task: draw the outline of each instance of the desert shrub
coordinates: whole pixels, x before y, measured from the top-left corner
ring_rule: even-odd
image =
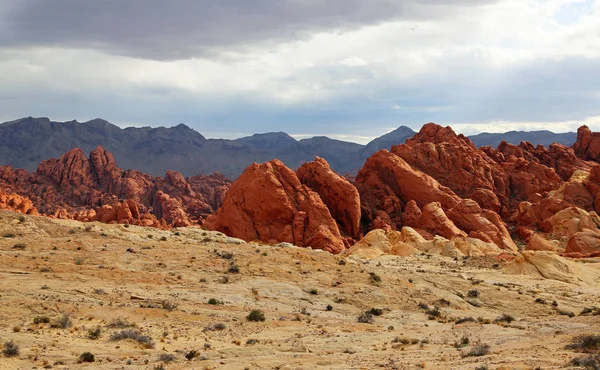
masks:
[[[70,328],[73,324],[70,315],[66,313],[64,313],[50,325],[52,326],[50,327],[64,329]]]
[[[314,289],[310,289],[309,292],[309,294],[314,295],[318,295],[318,290],[313,288]]]
[[[331,305],[327,305],[326,308],[327,311],[331,311],[333,310],[333,306]]]
[[[253,322],[265,321],[265,317],[264,313],[260,310],[252,310],[248,316],[246,317],[248,321],[255,321]]]
[[[163,300],[161,303],[161,307],[166,310],[171,311],[175,310],[177,308],[177,304],[174,303],[170,301]]]
[[[504,313],[499,317],[494,320],[495,323],[506,322],[506,323],[510,323],[514,321],[516,319],[512,316]]]
[[[95,355],[89,352],[83,352],[79,357],[79,361],[80,363],[85,362],[92,363],[90,362],[95,362]]]
[[[429,317],[429,319],[433,319],[441,316],[441,312],[438,306],[434,306],[434,308],[433,309],[429,309],[425,312]]]
[[[586,369],[595,370],[600,370],[600,354],[595,354],[597,355],[592,355],[584,357],[580,357],[572,359],[571,362],[572,365],[582,367]]]
[[[231,273],[236,274],[240,272],[238,265],[233,262],[229,265],[228,273]]]
[[[457,348],[462,348],[467,346],[470,342],[470,338],[467,336],[463,336],[460,341],[456,341],[454,344],[454,347]]]
[[[167,237],[166,236],[162,236],[160,239],[160,241],[167,241]]]
[[[34,324],[50,323],[50,318],[47,316],[36,316],[33,321]]]
[[[221,331],[226,329],[226,325],[223,323],[216,323],[218,324],[214,324],[206,326],[203,330],[204,331]]]
[[[469,351],[463,354],[464,357],[479,357],[484,356],[488,354],[491,347],[487,344],[478,343]]]
[[[571,318],[576,316],[574,312],[559,309],[558,308],[556,312],[560,315],[562,315],[567,316]]]
[[[379,308],[371,308],[368,312],[375,316],[381,316],[383,314],[383,310]]]
[[[591,353],[600,351],[600,335],[580,335],[573,338],[570,344],[565,347],[568,349],[574,350],[582,352]]]
[[[110,323],[106,325],[106,327],[111,328],[116,328],[120,329],[132,327],[136,326],[125,319],[119,317],[114,319],[110,322]]]
[[[215,298],[211,298],[208,300],[208,304],[213,305],[222,305],[223,303],[222,301],[218,300]]]
[[[468,322],[476,322],[476,320],[472,317],[464,317],[466,318],[461,318],[456,321],[455,324],[462,324]]]
[[[18,250],[22,250],[26,249],[26,244],[22,243],[16,243],[18,244],[14,244],[12,248]]]
[[[92,328],[88,330],[87,337],[89,339],[94,340],[98,339],[101,335],[102,331],[100,327],[95,327],[97,328]]]
[[[580,315],[585,316],[596,316],[600,315],[600,308],[596,307],[586,307],[581,311]]]
[[[3,236],[5,238],[14,238],[17,236],[13,233],[4,233]]]
[[[357,320],[360,323],[365,323],[372,324],[374,323],[374,319],[373,314],[369,311],[367,311],[361,314],[360,314]]]
[[[161,354],[159,357],[159,361],[166,363],[172,362],[176,360],[176,356],[172,354]]]
[[[21,223],[25,222],[26,218],[22,215],[18,217],[18,221]]]
[[[191,350],[185,354],[185,358],[190,361],[196,357],[198,357],[200,354],[195,350]]]
[[[377,274],[373,272],[370,272],[370,278],[372,282],[376,283],[380,283],[382,281],[381,277]]]
[[[20,351],[19,346],[11,340],[7,342],[5,342],[2,352],[5,357],[15,357],[19,355]]]
[[[424,310],[429,310],[429,306],[425,303],[422,302],[418,304],[418,307]]]
[[[151,337],[143,334],[139,330],[127,329],[126,330],[122,330],[118,332],[113,333],[110,338],[110,341],[133,340],[141,344],[146,348],[154,348],[155,344]]]
[[[480,292],[476,289],[472,289],[467,292],[467,296],[471,298],[478,298],[480,296]]]

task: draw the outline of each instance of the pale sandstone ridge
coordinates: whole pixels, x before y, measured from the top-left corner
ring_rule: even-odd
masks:
[[[216,214],[207,220],[206,227],[246,241],[260,241],[273,244],[280,242],[286,242],[301,246],[310,247],[334,253],[338,253],[344,250],[345,246],[337,225],[326,206],[317,193],[301,183],[297,175],[277,159],[261,165],[255,163],[246,169],[227,192],[223,205]]]

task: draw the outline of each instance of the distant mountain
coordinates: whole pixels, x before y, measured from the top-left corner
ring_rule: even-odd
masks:
[[[506,141],[509,143],[517,145],[522,141],[528,141],[535,145],[541,144],[546,147],[553,143],[557,143],[570,146],[577,140],[577,134],[573,132],[563,133],[555,133],[545,130],[541,130],[539,131],[511,131],[504,133],[483,133],[475,135],[469,137],[477,147],[488,146],[497,147],[501,141]]]
[[[78,147],[88,154],[100,144],[112,153],[121,168],[134,169],[156,176],[163,176],[167,170],[175,170],[186,176],[219,172],[230,178],[235,178],[252,162],[264,162],[277,157],[290,167],[295,168],[317,156],[325,158],[336,171],[343,173],[359,169],[366,158],[379,149],[401,143],[415,132],[405,126],[374,141],[367,146],[323,137],[315,137],[298,141],[284,132],[258,134],[234,140],[216,139],[207,139],[199,133],[183,124],[169,128],[161,127],[121,128],[101,119],[97,119],[81,123],[77,121],[54,122],[46,118],[28,117],[0,124],[0,164],[35,171],[38,163],[49,158],[57,158],[70,149]]]
[[[88,154],[100,144],[112,153],[121,168],[138,170],[156,176],[163,176],[169,170],[175,170],[186,176],[219,172],[234,180],[252,162],[262,163],[274,158],[281,159],[289,168],[297,168],[303,163],[311,161],[317,156],[326,159],[334,170],[340,173],[352,173],[361,168],[367,158],[380,149],[389,149],[415,135],[413,130],[404,126],[373,140],[366,145],[332,139],[322,136],[298,140],[283,132],[258,134],[234,140],[218,139],[207,139],[196,131],[183,124],[168,128],[162,127],[121,128],[101,119],[97,119],[81,123],[77,121],[54,122],[46,118],[28,117],[0,124],[0,164],[35,171],[38,163],[49,158],[57,158],[76,146]],[[546,146],[553,142],[571,145],[576,139],[576,133],[557,134],[547,131],[525,132],[512,131],[502,134],[481,134],[470,137],[477,146],[490,145],[496,147],[502,139],[517,145],[523,140]]]

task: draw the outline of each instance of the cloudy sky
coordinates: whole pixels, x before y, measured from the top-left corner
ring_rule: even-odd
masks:
[[[135,0],[0,0],[0,121],[6,121],[25,116],[45,116],[55,120],[84,120],[101,117],[121,126],[170,126],[183,122],[210,137],[235,137],[256,132],[285,131],[298,137],[322,135],[362,142],[405,124],[416,130],[431,120],[469,134],[485,131],[548,129],[559,132],[575,130],[582,122],[600,131],[600,0]]]

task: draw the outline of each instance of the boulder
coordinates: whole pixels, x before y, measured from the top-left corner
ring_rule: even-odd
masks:
[[[216,215],[207,219],[205,226],[210,229],[222,232],[230,236],[249,241],[260,241],[272,244],[286,242],[301,246],[325,250],[334,253],[338,253],[346,249],[337,224],[318,194],[305,185],[301,184],[296,173],[288,168],[280,160],[274,160],[261,165],[255,163],[247,168],[233,184],[225,197],[224,203]]]

